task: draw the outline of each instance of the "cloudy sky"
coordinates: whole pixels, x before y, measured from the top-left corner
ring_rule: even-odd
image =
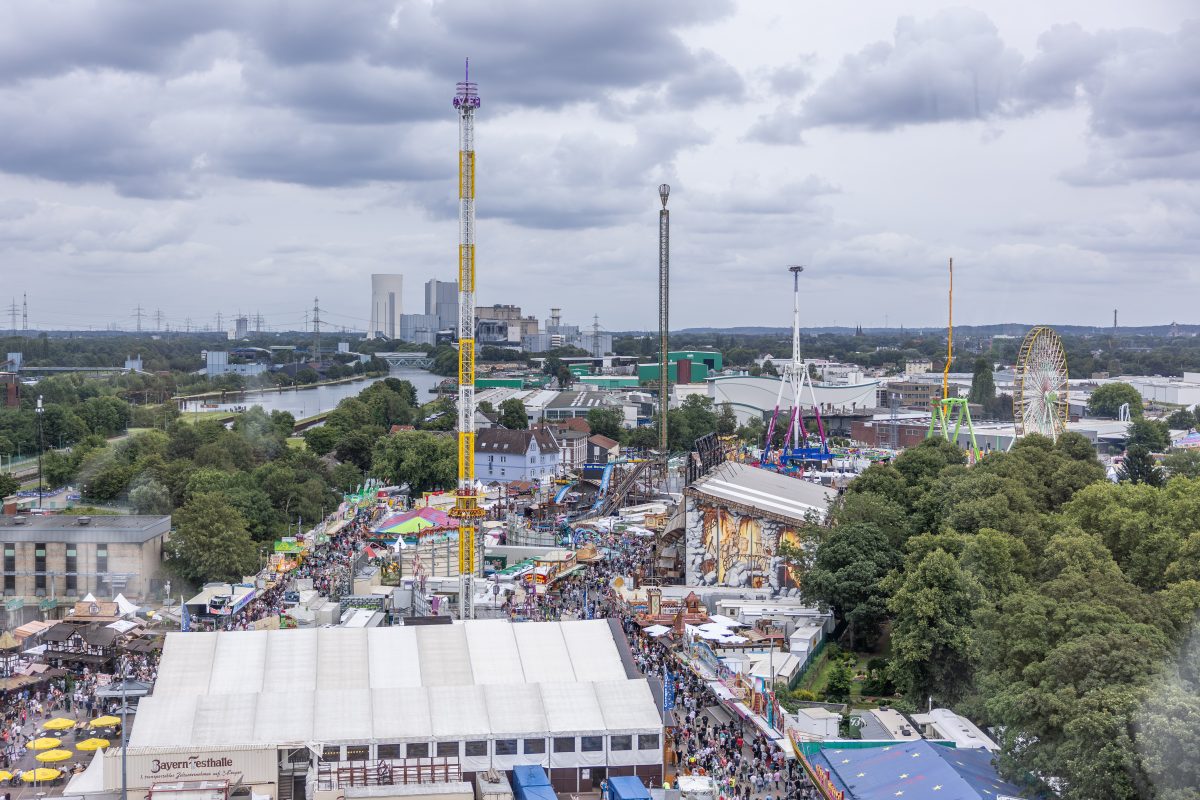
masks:
[[[302,2],[4,1],[0,17],[0,302],[28,293],[31,325],[49,327],[131,325],[134,306],[160,311],[171,326],[214,324],[216,314],[261,313],[271,327],[300,327],[315,295],[332,324],[365,327],[371,272],[403,272],[407,313],[421,312],[424,280],[453,277],[456,248],[456,116],[449,103],[467,55],[484,101],[477,120],[480,303],[515,303],[541,318],[558,305],[568,320],[622,331],[655,325],[658,183],[672,184],[672,327],[789,324],[788,263],[804,263],[805,324],[918,326],[944,321],[946,260],[955,257],[957,321],[1108,324],[1115,306],[1124,325],[1193,321],[1200,282],[1200,8],[1181,0],[1016,0],[952,5],[918,0],[839,3],[702,0]]]

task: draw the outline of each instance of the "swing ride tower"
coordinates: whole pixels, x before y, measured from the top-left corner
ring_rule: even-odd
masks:
[[[926,439],[939,436],[957,445],[961,432],[966,431],[969,440],[968,461],[973,463],[981,457],[981,453],[977,445],[967,398],[949,396],[948,377],[953,359],[953,258],[949,259],[948,333],[947,357],[943,372],[942,397],[931,409],[932,414]]]

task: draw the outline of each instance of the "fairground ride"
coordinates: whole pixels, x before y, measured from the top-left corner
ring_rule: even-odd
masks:
[[[1068,415],[1068,371],[1065,351],[1061,339],[1052,328],[1039,326],[1030,330],[1022,342],[1015,370],[1013,409],[1017,437],[1038,433],[1055,439],[1066,430]]]
[[[932,405],[930,424],[926,438],[940,436],[960,447],[960,436],[965,430],[968,435],[969,447],[967,454],[969,463],[977,461],[982,455],[977,444],[967,399],[956,396],[950,398],[948,377],[953,359],[953,258],[949,262],[949,302],[947,358],[943,372],[942,393],[941,399]]]
[[[828,447],[824,426],[811,377],[800,356],[799,317],[800,312],[799,275],[803,270],[804,266],[788,266],[793,276],[793,317],[792,358],[790,363],[785,369],[781,380],[773,413],[767,429],[761,461],[761,466],[768,467],[774,464],[782,468],[802,469],[806,464],[820,464],[834,458]],[[780,413],[781,405],[786,387],[790,387],[792,401],[783,445],[774,461],[771,460],[773,440]],[[806,387],[817,429],[815,436],[808,431],[802,408]]]
[[[461,617],[473,618],[474,595],[471,578],[481,575],[482,559],[476,550],[483,537],[477,537],[478,525],[485,512],[480,505],[474,475],[475,413],[475,191],[474,113],[481,106],[476,84],[469,82],[469,62],[462,82],[457,84],[453,105],[459,115],[459,157],[458,184],[460,207],[458,259],[458,300],[459,304],[458,335],[458,476],[455,506],[450,514],[458,520],[458,544],[459,574],[463,580],[459,595],[462,599]]]

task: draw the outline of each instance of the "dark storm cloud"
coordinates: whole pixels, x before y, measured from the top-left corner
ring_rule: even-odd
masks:
[[[944,11],[925,21],[907,17],[898,20],[893,43],[879,42],[845,58],[834,75],[817,87],[804,103],[801,117],[808,126],[841,125],[885,129],[901,125],[983,117],[999,110],[1022,63],[1020,55],[1004,45],[994,24],[983,13],[959,9]]]
[[[1107,56],[1092,78],[1082,84],[1091,109],[1091,126],[1095,149],[1084,166],[1067,172],[1068,181],[1083,184],[1107,184],[1149,179],[1193,180],[1200,177],[1200,58],[1200,22],[1189,22],[1172,36],[1146,31],[1126,31],[1103,35],[1104,41],[1113,43]]]
[[[67,183],[105,183],[130,196],[181,196],[196,191],[199,177],[208,174],[326,187],[432,178],[419,151],[408,147],[409,127],[453,120],[450,101],[465,55],[471,55],[487,112],[494,117],[519,108],[555,110],[574,104],[605,103],[614,92],[633,90],[658,94],[667,107],[685,107],[712,99],[740,100],[745,89],[738,73],[714,53],[688,49],[679,32],[731,13],[727,0],[661,2],[648,5],[632,0],[580,3],[509,2],[355,3],[337,5],[309,0],[248,3],[228,2],[11,4],[0,7],[0,101],[0,125],[7,133],[0,170]],[[670,146],[655,155],[669,160]]]
[[[1084,105],[1090,112],[1091,149],[1084,164],[1066,169],[1065,179],[1076,184],[1113,184],[1148,179],[1191,179],[1200,176],[1200,51],[1200,23],[1188,22],[1174,35],[1135,29],[1089,33],[1077,24],[1053,26],[1038,38],[1036,53],[1028,60],[1005,45],[995,25],[982,12],[961,9],[941,12],[926,20],[900,18],[891,42],[876,42],[844,58],[836,70],[807,96],[759,118],[746,135],[750,140],[773,144],[800,144],[804,129],[826,126],[884,131],[906,126],[983,119],[1011,119],[1048,109]]]
[[[76,70],[99,69],[151,72],[162,71],[177,55],[180,47],[193,38],[222,29],[236,21],[235,4],[220,2],[189,2],[145,3],[138,0],[108,0],[102,3],[74,0],[46,3],[35,0],[8,0],[0,5],[0,82],[17,82],[28,78],[52,76]]]

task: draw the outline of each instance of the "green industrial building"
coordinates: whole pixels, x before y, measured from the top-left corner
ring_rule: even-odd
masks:
[[[660,368],[658,363],[638,364],[638,381],[640,385],[653,384],[658,383],[660,376]],[[689,363],[690,375],[685,375],[685,383],[702,383],[708,378],[709,368],[703,363]],[[668,362],[668,380],[672,383],[678,383],[679,361],[688,361],[685,359]]]
[[[511,388],[520,389],[524,387],[524,379],[519,377],[497,377],[493,378],[477,378],[474,384],[477,389],[500,388]]]
[[[723,370],[723,354],[717,351],[668,351],[668,364],[685,359],[691,361],[693,365],[702,364],[706,367],[708,372],[718,372]]]

